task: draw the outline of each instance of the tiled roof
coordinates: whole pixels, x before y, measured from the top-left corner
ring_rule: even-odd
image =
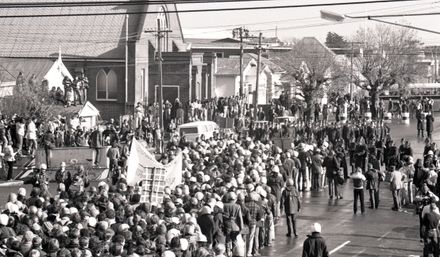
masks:
[[[217,70],[216,74],[221,75],[240,75],[240,60],[238,56],[228,58],[217,58]],[[273,72],[283,72],[284,70],[276,64],[267,59],[263,57],[261,59],[261,72],[267,67]],[[243,64],[242,71],[246,68],[251,60],[257,60],[258,56],[256,54],[246,53],[243,56]]]
[[[284,69],[277,64],[266,58],[263,57],[260,59],[262,64],[269,67],[270,70],[274,73],[281,73],[285,71]],[[249,56],[254,59],[257,60],[258,56],[257,54],[250,53],[246,53],[245,55]]]
[[[65,57],[120,58],[124,56],[125,26],[125,15],[108,15],[104,16],[51,17],[0,18],[0,57],[46,57],[57,56],[60,46]],[[95,13],[123,13],[143,10],[145,6],[133,5],[107,5],[103,6],[71,7],[39,8],[6,8],[0,9],[0,16],[13,15],[33,15],[56,14]],[[137,32],[139,21],[142,15],[129,15],[129,34],[133,37]],[[15,3],[19,0],[1,0],[2,3]],[[25,2],[47,2],[47,0],[28,0]],[[91,0],[68,0],[78,2],[89,1]],[[98,2],[103,0],[92,0]],[[133,0],[125,0],[129,2]]]
[[[52,66],[54,62],[53,60],[45,59],[36,59],[4,58],[0,58],[0,82],[15,82],[19,72],[22,72],[24,77],[27,81],[34,73],[37,77],[37,81],[42,81],[44,77]]]
[[[240,62],[239,58],[217,58],[217,70],[216,74],[219,75],[239,75],[240,73]],[[245,65],[243,65],[244,69]]]

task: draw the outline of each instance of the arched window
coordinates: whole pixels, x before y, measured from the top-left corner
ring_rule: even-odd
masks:
[[[100,70],[97,75],[96,81],[97,95],[97,99],[106,99],[107,97],[107,76],[104,70]]]
[[[117,74],[113,70],[109,70],[107,74],[102,68],[98,73],[96,79],[97,100],[116,100],[117,98]]]
[[[112,70],[110,70],[107,76],[107,93],[108,99],[117,99],[117,77],[116,73]]]

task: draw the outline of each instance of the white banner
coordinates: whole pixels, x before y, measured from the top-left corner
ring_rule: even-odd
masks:
[[[182,183],[182,153],[180,152],[173,161],[166,165],[165,167],[166,171],[165,180],[165,185],[173,189],[178,185]]]
[[[135,139],[133,139],[132,144],[130,151],[130,155],[128,159],[127,176],[127,184],[133,186],[142,181],[146,180],[146,168],[160,168],[166,170],[165,179],[165,185],[170,186],[173,190],[176,185],[181,184],[182,178],[182,153],[179,153],[173,161],[166,165],[161,164],[156,160],[154,155],[149,152],[142,144]]]

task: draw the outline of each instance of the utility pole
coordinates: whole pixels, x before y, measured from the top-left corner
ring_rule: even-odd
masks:
[[[157,30],[148,30],[144,32],[151,33],[155,33],[157,40],[158,45],[157,48],[157,53],[159,80],[158,86],[159,104],[159,126],[162,137],[161,153],[163,150],[163,138],[164,132],[163,111],[163,75],[162,66],[163,62],[162,55],[162,40],[161,40],[164,35],[163,33],[167,33],[172,31],[166,28],[162,30],[161,25],[161,20],[157,18]]]
[[[240,71],[240,78],[239,95],[242,96],[244,95],[244,88],[243,69],[243,58],[244,52],[243,39],[248,37],[249,35],[249,31],[243,27],[233,28],[233,33],[234,39],[238,34],[240,41],[240,67],[239,65]]]
[[[239,67],[240,71],[240,85],[239,92],[240,96],[243,96],[244,92],[244,88],[243,73],[243,56],[244,52],[243,45],[243,27],[241,27],[239,28],[240,44],[240,63]]]
[[[437,83],[438,72],[437,59],[437,46],[434,46],[434,83]]]
[[[128,106],[128,47],[128,39],[129,41],[128,34],[128,27],[129,15],[126,15],[125,20],[125,27],[126,31],[125,36],[125,106],[125,114],[127,114]]]
[[[349,89],[350,97],[350,101],[353,101],[353,65],[354,49],[354,42],[351,42],[351,51],[350,70],[350,80]]]
[[[253,101],[254,103],[254,116],[255,120],[258,120],[257,114],[258,112],[258,98],[259,82],[260,64],[261,60],[262,42],[262,34],[260,31],[259,36],[259,41],[257,49],[258,51],[257,66],[256,77],[256,81],[254,97]]]

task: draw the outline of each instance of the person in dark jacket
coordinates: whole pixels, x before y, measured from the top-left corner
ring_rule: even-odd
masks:
[[[104,138],[102,133],[97,126],[94,131],[91,134],[89,140],[89,144],[91,148],[95,150],[96,154],[94,164],[97,166],[99,166],[99,162],[100,156],[99,158],[100,149],[103,147],[104,143]]]
[[[201,211],[200,215],[197,220],[197,222],[200,226],[201,232],[206,236],[207,240],[207,244],[212,247],[214,232],[214,222],[213,217],[211,213],[212,211],[210,207],[208,206],[204,206]]]
[[[416,115],[417,123],[417,136],[420,137],[420,135],[423,139],[424,135],[424,124],[422,112],[420,110],[419,111],[418,110]]]
[[[431,139],[432,138],[433,126],[434,118],[431,112],[429,112],[426,117],[426,127],[427,137]]]
[[[299,194],[296,188],[292,179],[288,179],[281,198],[280,207],[285,212],[288,229],[287,237],[291,237],[292,231],[296,239],[298,236],[296,230],[296,217],[299,212],[301,207],[299,198]]]
[[[275,206],[275,212],[274,214],[276,220],[280,217],[280,212],[278,207],[281,199],[281,193],[284,182],[282,175],[280,174],[278,166],[274,166],[270,175],[267,179],[267,184],[271,189],[272,193],[274,194],[276,199]]]
[[[367,180],[367,183],[366,188],[369,192],[370,196],[370,208],[373,209],[378,209],[379,201],[379,193],[380,181],[384,181],[385,176],[379,169],[375,168],[373,164],[369,163],[369,169],[366,173],[365,176]]]
[[[340,166],[339,165],[339,161],[335,155],[334,151],[330,150],[328,155],[324,160],[323,165],[326,169],[326,176],[328,180],[329,194],[330,199],[333,199],[333,195],[334,197],[342,199],[338,191],[338,183],[337,179]]]
[[[312,234],[307,236],[307,238],[304,242],[303,247],[302,257],[327,257],[330,255],[329,254],[325,240],[322,238],[321,233],[321,225],[318,223],[314,223],[312,227]]]

